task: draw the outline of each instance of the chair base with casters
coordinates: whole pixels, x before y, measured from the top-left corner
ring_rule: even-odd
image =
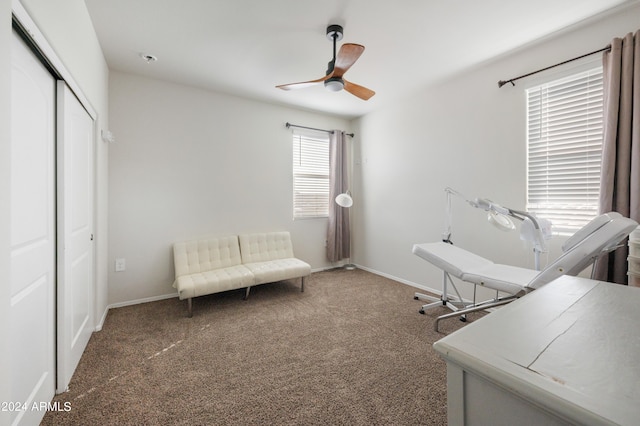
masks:
[[[450,281],[452,276],[466,282],[495,290],[504,296],[484,302],[470,304],[451,313],[438,317],[434,325],[436,332],[440,320],[506,304],[546,284],[563,275],[576,275],[592,264],[598,257],[619,247],[621,242],[638,226],[636,222],[617,213],[613,212],[598,216],[581,229],[563,245],[563,254],[555,261],[541,271],[532,270],[508,265],[498,264],[456,246],[443,242],[414,244],[413,253],[442,270]],[[434,304],[425,305],[422,309],[430,307]]]
[[[455,313],[476,305],[475,286],[474,287],[474,297],[472,302],[465,302],[450,275],[445,270],[443,273],[443,290],[440,298],[417,292],[414,295],[414,299],[417,300],[432,302],[422,305],[418,313],[425,315],[426,311],[434,308],[445,307],[449,309],[453,312],[452,316],[461,315],[460,320],[464,322],[466,321],[466,314]],[[453,288],[455,295],[450,295],[448,291],[449,285]]]
[[[477,284],[473,288],[473,300],[467,303],[461,296],[453,280],[447,271],[443,271],[443,292],[440,298],[416,292],[413,299],[418,300],[429,301],[432,302],[424,305],[420,308],[419,313],[425,315],[426,311],[434,308],[445,307],[451,310],[452,313],[438,317],[435,326],[437,332],[437,324],[440,319],[449,318],[459,316],[459,320],[463,322],[467,321],[466,314],[484,309],[488,309],[494,306],[499,306],[493,304],[504,304],[499,302],[501,299],[497,290],[494,298],[481,302],[477,302],[476,292]],[[449,295],[447,291],[447,283],[449,283],[456,293],[456,296]],[[479,306],[486,306],[480,309],[474,309]]]

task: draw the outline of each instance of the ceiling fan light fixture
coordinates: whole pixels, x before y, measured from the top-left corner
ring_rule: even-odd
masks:
[[[344,86],[344,82],[342,78],[334,77],[333,77],[326,80],[325,79],[324,85],[326,89],[333,92],[337,92],[343,90]]]

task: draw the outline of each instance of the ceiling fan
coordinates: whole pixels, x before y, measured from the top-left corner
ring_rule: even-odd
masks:
[[[326,88],[331,91],[339,91],[343,89],[361,99],[367,100],[373,96],[375,92],[367,88],[350,82],[342,77],[346,72],[356,61],[360,57],[364,50],[364,46],[352,43],[343,43],[336,57],[336,42],[342,39],[343,35],[343,27],[339,25],[329,25],[327,28],[327,38],[333,41],[333,58],[328,64],[328,68],[324,77],[318,79],[303,82],[280,85],[275,87],[285,90],[304,88],[323,83]]]

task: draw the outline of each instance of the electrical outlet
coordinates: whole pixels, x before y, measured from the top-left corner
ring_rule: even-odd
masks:
[[[115,259],[115,271],[118,272],[125,271],[126,267],[126,262],[124,258],[119,258]]]

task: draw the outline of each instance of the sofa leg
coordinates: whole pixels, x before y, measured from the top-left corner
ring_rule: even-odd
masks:
[[[302,278],[301,276],[301,292],[304,292],[305,278],[307,278],[303,276]]]
[[[245,297],[244,295],[244,300],[247,300],[249,296],[250,290],[251,287],[249,285],[247,288],[246,286]]]
[[[187,301],[188,317],[191,318],[192,318],[193,314],[192,305],[192,298],[188,298]]]

